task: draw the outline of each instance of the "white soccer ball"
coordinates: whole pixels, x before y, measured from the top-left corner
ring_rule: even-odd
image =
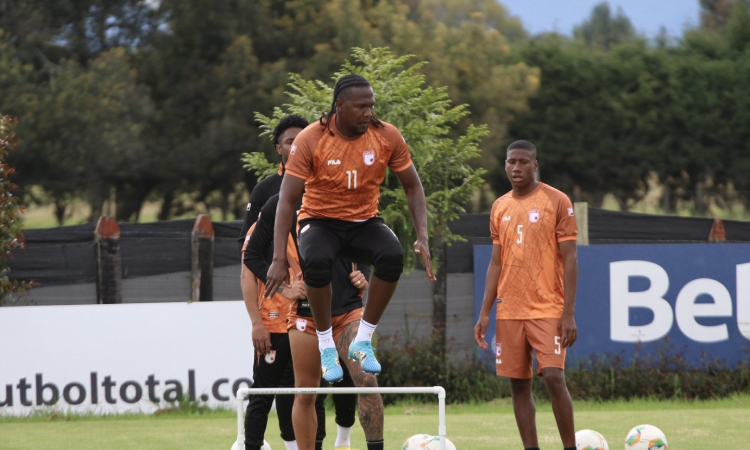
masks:
[[[408,438],[402,446],[401,450],[418,450],[423,449],[427,441],[427,439],[431,437],[429,434],[418,434]]]
[[[604,437],[599,433],[593,430],[585,429],[575,433],[576,445],[576,450],[609,450],[608,444]]]
[[[658,428],[654,426],[646,424],[639,425],[630,430],[625,440],[625,450],[668,450],[668,443],[665,434]]]
[[[264,443],[262,447],[261,446],[261,450],[272,450],[270,444],[266,441],[264,439]],[[235,441],[231,448],[231,450],[238,450],[238,446],[237,441]]]
[[[402,450],[440,450],[440,436],[433,436],[426,434],[420,434],[409,437],[402,447]],[[456,450],[455,446],[449,439],[445,438],[445,450]]]

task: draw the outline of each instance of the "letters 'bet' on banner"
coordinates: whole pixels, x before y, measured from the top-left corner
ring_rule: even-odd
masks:
[[[578,340],[568,354],[571,359],[586,358],[592,354],[616,353],[628,358],[634,356],[638,342],[642,344],[640,353],[658,349],[683,353],[690,363],[699,366],[702,359],[723,359],[730,367],[750,356],[750,244],[632,244],[628,245],[598,245],[578,247],[579,273],[576,313]],[[484,280],[491,253],[492,246],[474,246],[474,275],[475,319],[478,315],[484,290]],[[495,337],[494,312],[487,335],[488,342]],[[493,358],[492,352],[481,357]]]
[[[251,385],[253,356],[251,324],[242,301],[223,302],[128,304],[68,306],[36,306],[0,308],[0,387],[0,415],[26,414],[38,409],[102,413],[133,411],[151,412],[176,401],[199,401],[214,406],[233,407],[234,395],[239,388]]]

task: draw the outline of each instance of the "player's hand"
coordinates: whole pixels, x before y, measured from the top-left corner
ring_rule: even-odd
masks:
[[[428,241],[425,237],[425,239],[418,239],[414,244],[414,251],[422,256],[423,260],[426,270],[426,274],[427,278],[431,281],[435,281],[436,279],[433,271],[431,257]]]
[[[271,298],[284,283],[288,281],[288,272],[285,261],[278,261],[274,260],[268,270],[266,280],[267,278],[266,289],[264,295],[265,298]]]
[[[486,334],[486,330],[488,326],[489,322],[489,316],[487,315],[480,314],[479,318],[474,328],[474,338],[479,347],[486,351],[489,347],[485,339]]]
[[[253,326],[252,335],[253,345],[256,351],[263,355],[270,353],[271,349],[271,345],[270,334],[267,328],[261,323],[256,326]]]
[[[302,281],[302,273],[300,272],[295,275],[295,276],[292,284],[288,285],[283,291],[282,295],[286,298],[290,300],[295,300],[304,299],[306,296],[306,290],[304,281]]]
[[[561,346],[564,348],[571,347],[577,338],[577,329],[574,318],[573,314],[566,314],[564,313],[561,317],[558,326],[558,332],[561,338]]]
[[[353,285],[361,291],[366,290],[368,286],[368,282],[363,274],[358,269],[350,273],[350,279]]]

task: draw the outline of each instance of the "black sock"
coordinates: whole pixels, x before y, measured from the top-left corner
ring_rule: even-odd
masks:
[[[574,447],[565,447],[564,450],[576,450],[576,449],[575,445]]]
[[[322,450],[323,448],[323,441],[317,441],[316,439],[315,446],[315,450]]]
[[[540,450],[540,448],[538,447],[534,447],[530,448],[526,448],[525,450]],[[576,448],[572,449],[575,450],[575,449]]]
[[[370,450],[384,450],[384,442],[385,441],[382,440],[378,441],[367,441],[367,449]]]

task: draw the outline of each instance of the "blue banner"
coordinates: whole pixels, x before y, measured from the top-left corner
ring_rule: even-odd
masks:
[[[576,305],[576,321],[578,329],[578,340],[568,353],[569,361],[575,361],[593,354],[618,353],[627,360],[633,357],[638,347],[641,356],[647,352],[664,352],[683,355],[689,363],[699,367],[703,361],[721,359],[731,366],[750,359],[750,244],[630,244],[578,246],[579,275]],[[486,272],[493,246],[474,246],[474,315],[477,320],[483,296]],[[490,350],[494,350],[495,318],[493,310],[487,335]],[[493,351],[480,352],[479,358],[494,359]]]

